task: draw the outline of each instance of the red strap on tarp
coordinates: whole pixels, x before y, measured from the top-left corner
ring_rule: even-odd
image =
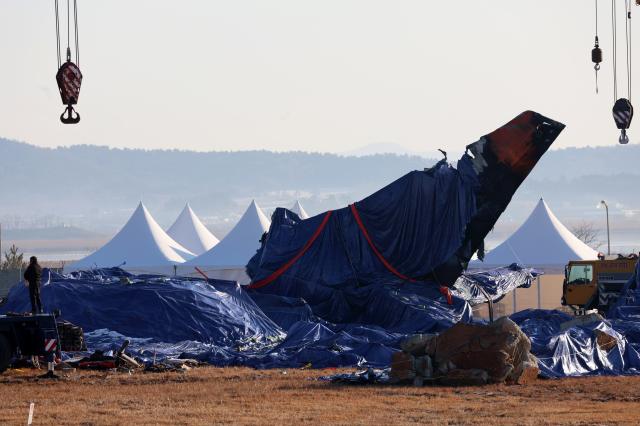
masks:
[[[202,270],[197,267],[195,267],[195,270],[207,280],[209,280],[209,278]]]
[[[453,300],[452,295],[449,288],[445,286],[440,286],[439,291],[440,289],[440,293],[444,295],[446,298],[448,304],[451,305],[453,304]]]
[[[333,212],[334,211],[328,211],[325,215],[321,223],[309,240],[305,244],[299,252],[290,260],[267,277],[261,280],[251,283],[248,287],[251,289],[260,288],[267,285],[279,277],[291,267],[296,261],[300,259],[311,246],[322,232],[329,220]]]
[[[395,269],[384,257],[378,250],[374,244],[367,231],[356,208],[355,204],[351,204],[350,207],[352,213],[360,229],[369,245],[378,258],[385,267],[391,272],[398,277],[404,280],[412,282],[418,281],[404,275]]]
[[[387,261],[374,244],[360,216],[355,204],[351,204],[350,207],[352,213],[360,229],[369,245],[380,261],[391,273],[404,280],[411,282],[416,282],[418,281],[403,274],[398,271]],[[441,286],[440,291],[446,298],[449,305],[453,305],[452,295],[447,287]]]

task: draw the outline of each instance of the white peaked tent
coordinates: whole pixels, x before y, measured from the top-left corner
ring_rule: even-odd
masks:
[[[210,278],[234,280],[246,285],[250,278],[246,275],[245,266],[260,246],[260,240],[262,236],[270,228],[270,221],[254,200],[248,208],[235,226],[215,247],[199,256],[184,263],[179,269],[180,275],[189,276],[196,276],[195,267],[200,268]]]
[[[196,215],[188,202],[172,226],[167,230],[167,234],[177,242],[197,256],[207,251],[220,242],[205,226]]]
[[[141,202],[125,225],[109,242],[92,254],[64,268],[67,272],[76,270],[89,269],[97,267],[110,267],[119,266],[128,271],[138,273],[157,273],[174,275],[174,266],[182,263],[187,259],[193,258],[194,254],[172,239],[153,218],[142,202]]]
[[[305,219],[309,218],[309,216],[302,206],[299,200],[296,200],[296,201],[290,210],[297,214],[301,219]]]
[[[564,265],[570,260],[592,260],[597,259],[597,252],[585,244],[569,231],[555,216],[543,199],[540,200],[526,221],[506,240],[486,255],[483,263],[476,261],[472,262],[472,267],[502,265],[508,265],[515,262],[528,266],[533,266],[557,268]]]

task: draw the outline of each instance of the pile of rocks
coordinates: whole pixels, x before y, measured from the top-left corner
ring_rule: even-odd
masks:
[[[446,385],[480,385],[488,383],[510,383],[525,384],[537,378],[539,371],[536,358],[530,353],[531,345],[530,340],[514,322],[505,316],[489,325],[482,325],[458,323],[439,335],[425,334],[412,336],[401,344],[402,352],[395,353],[392,358],[390,381],[397,383],[411,383],[420,386],[426,383],[434,383]]]

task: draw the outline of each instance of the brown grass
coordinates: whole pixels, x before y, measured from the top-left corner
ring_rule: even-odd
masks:
[[[192,370],[186,373],[150,373],[76,372],[67,374],[58,382],[39,381],[34,377],[41,372],[30,370],[12,370],[0,376],[0,424],[25,424],[30,401],[35,402],[34,424],[97,425],[122,424],[159,424],[164,425],[209,424],[363,424],[371,425],[416,423],[429,424],[637,424],[640,413],[639,378],[627,377],[570,379],[548,381],[538,380],[535,384],[524,386],[495,385],[463,388],[392,386],[355,386],[337,385],[314,380],[319,376],[337,372],[333,370],[278,370],[258,371],[246,368],[220,368],[206,367]]]

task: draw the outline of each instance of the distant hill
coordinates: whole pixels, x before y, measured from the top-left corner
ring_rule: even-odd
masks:
[[[315,213],[342,206],[365,196],[410,171],[431,166],[435,160],[417,156],[386,154],[355,156],[298,152],[277,153],[266,151],[218,152],[196,152],[176,150],[135,150],[88,146],[77,146],[52,149],[38,147],[24,143],[0,139],[0,220],[31,224],[52,215],[64,224],[108,234],[119,228],[141,198],[161,224],[168,227],[188,200],[214,231],[224,235],[253,197],[269,212],[277,206],[288,206],[297,198],[301,199],[308,212]],[[508,211],[509,217],[519,220],[527,214],[542,195],[560,217],[574,218],[600,214],[594,207],[603,197],[613,206],[619,206],[617,212],[640,210],[637,183],[640,179],[640,145],[566,149],[548,152],[516,195]]]
[[[399,144],[388,142],[381,142],[379,143],[373,143],[351,150],[339,153],[344,156],[358,156],[356,157],[383,154],[408,155],[412,155],[429,158],[429,155],[425,152],[419,152],[410,150]]]
[[[50,240],[93,239],[104,238],[106,235],[72,226],[50,226],[52,227],[34,228],[8,229],[3,229],[2,238],[6,240]]]
[[[549,151],[542,159],[535,169],[531,176],[532,178],[549,180],[568,179],[584,176],[609,176],[627,174],[640,175],[640,145],[620,145],[616,143],[606,147],[569,148]]]
[[[301,198],[308,211],[319,211],[340,206],[374,190],[411,170],[432,166],[434,161],[418,157],[389,155],[376,155],[356,158],[329,154],[296,152],[282,153],[259,151],[202,153],[176,150],[134,150],[89,146],[50,149],[0,139],[0,218],[54,215],[67,218],[74,225],[89,229],[117,228],[142,198],[162,225],[169,225],[187,201],[210,223],[219,223],[223,226],[238,217],[253,197],[266,209],[291,204],[295,198]]]

